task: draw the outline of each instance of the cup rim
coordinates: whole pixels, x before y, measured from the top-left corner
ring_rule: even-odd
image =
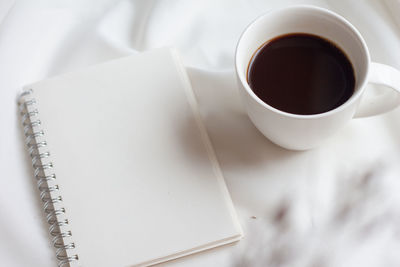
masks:
[[[326,117],[345,109],[356,101],[360,97],[364,90],[368,79],[371,60],[369,50],[364,39],[358,30],[348,21],[343,17],[336,13],[325,8],[309,5],[291,5],[293,6],[284,7],[271,10],[259,16],[247,25],[241,34],[237,43],[235,53],[235,69],[241,83],[248,94],[257,102],[264,107],[274,112],[284,116],[299,119],[313,119]],[[261,19],[272,14],[282,12],[288,10],[312,10],[329,15],[342,22],[355,34],[357,39],[359,40],[364,51],[367,60],[366,73],[363,79],[359,84],[356,92],[343,104],[331,110],[321,113],[306,115],[286,112],[273,107],[260,99],[253,91],[250,87],[245,76],[239,72],[239,67],[238,52],[243,39],[248,30],[256,24]]]

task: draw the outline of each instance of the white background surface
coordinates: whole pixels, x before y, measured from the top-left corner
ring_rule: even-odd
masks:
[[[244,27],[257,16],[273,8],[292,4],[307,3],[329,8],[345,17],[358,28],[369,46],[373,60],[400,68],[400,25],[396,24],[391,11],[383,1],[334,1],[269,1],[263,0],[241,1],[215,0],[191,1],[20,1],[15,4],[3,0],[0,4],[0,236],[0,257],[2,266],[55,266],[55,255],[50,243],[28,157],[24,147],[16,105],[16,97],[23,84],[150,48],[171,45],[177,47],[188,70],[209,133],[246,235],[245,239],[235,246],[229,246],[165,264],[171,266],[400,266],[400,231],[399,200],[400,181],[400,109],[383,116],[354,120],[317,150],[303,152],[289,152],[273,145],[254,128],[244,113],[238,98],[233,63],[236,42]],[[371,178],[362,180],[369,172]]]

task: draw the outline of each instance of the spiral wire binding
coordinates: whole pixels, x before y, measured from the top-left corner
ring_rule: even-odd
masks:
[[[29,154],[32,160],[32,164],[34,171],[34,175],[37,181],[37,185],[40,192],[40,197],[43,203],[43,208],[46,215],[46,219],[50,226],[49,231],[52,238],[52,243],[56,250],[56,256],[59,267],[68,266],[71,262],[78,261],[78,255],[73,252],[75,248],[75,243],[71,241],[72,233],[68,228],[69,222],[65,215],[65,209],[62,205],[62,198],[59,194],[59,187],[56,183],[56,174],[52,172],[54,167],[50,159],[50,152],[46,151],[47,145],[43,129],[41,129],[41,122],[38,118],[39,113],[35,106],[36,101],[32,96],[33,90],[30,89],[20,94],[18,103],[19,109],[22,119],[22,124],[25,137],[25,142],[27,146]]]

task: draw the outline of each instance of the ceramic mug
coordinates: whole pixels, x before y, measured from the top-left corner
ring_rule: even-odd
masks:
[[[259,17],[248,26],[242,34],[237,45],[235,60],[236,71],[239,84],[239,90],[249,117],[256,127],[269,139],[276,144],[285,148],[293,150],[306,150],[316,146],[343,126],[354,117],[362,117],[376,115],[391,110],[400,104],[400,71],[387,65],[371,62],[369,53],[366,43],[356,28],[342,17],[326,9],[312,6],[293,6],[272,11]],[[303,115],[293,114],[279,110],[267,104],[257,97],[251,89],[247,81],[247,69],[252,56],[257,49],[267,41],[281,35],[290,33],[308,33],[320,36],[333,42],[343,50],[350,60],[353,66],[355,74],[355,89],[353,95],[342,105],[327,112],[310,115]],[[366,89],[368,83],[383,85],[395,90],[386,89],[385,93],[375,94],[365,94],[371,88]]]

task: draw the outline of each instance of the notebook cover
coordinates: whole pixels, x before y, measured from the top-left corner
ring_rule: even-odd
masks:
[[[53,165],[72,235],[76,247],[74,252],[79,256],[78,266],[147,266],[239,240],[242,234],[233,206],[205,128],[202,123],[196,101],[188,78],[175,50],[164,48],[145,52],[39,82],[25,87],[32,90]]]

